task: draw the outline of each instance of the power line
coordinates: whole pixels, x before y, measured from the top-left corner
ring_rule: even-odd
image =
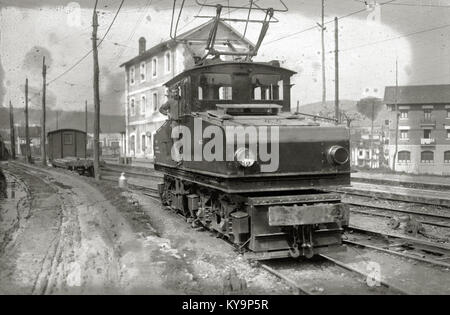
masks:
[[[433,31],[450,27],[450,24],[445,24],[447,25],[444,25],[432,28],[414,32],[386,39],[373,42],[356,46],[344,49],[339,50],[343,52],[359,48],[370,46],[389,41],[407,37]]]
[[[293,33],[287,35],[271,41],[267,42],[262,45],[268,45],[279,41],[288,38],[307,32],[311,30],[317,29],[317,25],[315,25],[297,32]],[[365,8],[364,8],[339,17],[338,16],[338,20],[341,20],[348,17],[367,11]],[[380,6],[386,5],[398,0],[391,0],[380,4]],[[326,22],[325,22],[323,26],[327,24],[334,23],[334,19]]]
[[[147,3],[142,11],[142,13],[138,20],[136,22],[135,26],[134,26],[130,35],[126,41],[125,43],[128,44],[133,38],[134,37],[137,30],[137,29],[142,22],[149,9],[153,2],[153,0],[148,0],[148,2]],[[116,58],[120,60],[125,52],[126,52],[128,48],[124,48],[121,52]]]
[[[75,68],[89,56],[93,51],[93,49],[92,48],[89,52],[84,55],[73,65],[61,74],[55,78],[50,81],[47,85],[49,85],[53,83],[68,73]],[[126,0],[121,0],[121,2],[115,15],[107,30],[102,38],[99,42],[97,46],[97,47],[101,47],[100,46],[105,39],[106,37],[109,33],[112,27],[115,22],[120,11],[125,1]],[[97,1],[95,7],[94,11],[96,9],[97,3]]]

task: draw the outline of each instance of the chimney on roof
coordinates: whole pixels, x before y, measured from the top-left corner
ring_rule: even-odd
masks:
[[[146,50],[146,39],[143,37],[142,36],[139,40],[139,55],[143,54]]]

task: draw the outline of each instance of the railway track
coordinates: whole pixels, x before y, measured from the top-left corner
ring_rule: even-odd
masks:
[[[397,186],[377,186],[363,183],[359,183],[354,187],[347,187],[335,190],[333,191],[343,195],[365,197],[383,200],[386,200],[431,206],[438,206],[448,208],[450,208],[450,198],[446,192],[431,190],[422,190]]]
[[[386,206],[374,205],[352,201],[353,202],[347,202],[345,203],[353,207],[350,212],[366,215],[386,218],[390,219],[394,216],[386,213],[392,213],[396,215],[413,215],[414,218],[417,218],[417,222],[425,225],[429,225],[437,227],[450,228],[450,216],[446,215],[442,215],[436,214],[420,211],[409,210]],[[365,210],[355,209],[354,207],[361,208]],[[382,212],[375,212],[379,210]]]
[[[371,294],[408,295],[414,293],[393,284],[386,280],[381,280],[379,286],[373,287],[367,285],[367,279],[371,275],[362,268],[358,268],[338,257],[330,255],[323,255],[312,261],[284,260],[279,261],[259,262],[260,267],[279,278],[292,288],[296,294],[311,295],[334,294]],[[362,249],[375,253],[385,254],[402,259],[407,259],[438,268],[450,268],[450,249],[446,246],[411,238],[385,234],[367,230],[352,226],[351,231],[344,243],[349,254],[347,258]],[[153,179],[161,179],[157,176],[149,176],[145,174],[137,174],[142,179],[151,179],[145,185],[129,183],[129,187],[159,202],[159,194]],[[362,203],[352,202],[352,206],[369,207],[380,210],[394,210],[387,207],[375,206]],[[113,182],[117,182],[120,171],[118,169],[113,175],[104,177],[104,179]],[[439,219],[450,219],[449,216],[428,214],[428,218]],[[404,210],[398,212],[427,216],[423,212]],[[130,178],[135,176],[134,172],[126,172]],[[353,257],[354,261],[359,258]]]
[[[433,242],[426,241],[415,238],[390,234],[361,228],[354,226],[350,226],[351,234],[346,233],[347,239],[343,242],[347,244],[370,249],[409,259],[412,259],[439,267],[450,268],[450,246]]]
[[[263,269],[276,276],[282,280],[293,289],[296,294],[303,295],[327,295],[331,294],[370,295],[408,295],[412,293],[397,287],[385,281],[381,281],[375,285],[369,285],[368,279],[372,276],[368,273],[359,271],[343,261],[324,255],[322,255],[312,260],[291,260],[260,262],[259,264]]]

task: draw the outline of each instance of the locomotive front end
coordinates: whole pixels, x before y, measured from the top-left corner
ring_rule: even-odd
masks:
[[[282,122],[278,121],[278,138],[270,139],[268,143],[258,143],[258,147],[266,146],[270,149],[272,158],[278,159],[277,168],[263,173],[265,163],[258,154],[248,146],[246,154],[242,154],[243,163],[237,162],[241,178],[240,189],[245,191],[244,212],[237,215],[230,214],[233,235],[232,239],[239,245],[245,242],[257,258],[264,259],[304,256],[310,258],[315,255],[343,249],[342,244],[343,229],[349,224],[349,207],[341,202],[341,195],[333,192],[337,187],[349,185],[350,176],[349,135],[347,128],[324,123],[308,122],[304,120],[290,117]],[[260,119],[261,123],[267,124],[270,119]],[[260,124],[254,120],[253,125]]]

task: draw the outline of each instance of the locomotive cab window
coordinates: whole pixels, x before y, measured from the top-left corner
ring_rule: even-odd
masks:
[[[198,94],[198,100],[232,100],[232,95],[233,91],[232,84],[232,76],[227,74],[202,74],[199,79]]]
[[[283,90],[283,82],[280,77],[280,75],[266,74],[257,74],[252,76],[252,100],[283,100],[284,93]]]

